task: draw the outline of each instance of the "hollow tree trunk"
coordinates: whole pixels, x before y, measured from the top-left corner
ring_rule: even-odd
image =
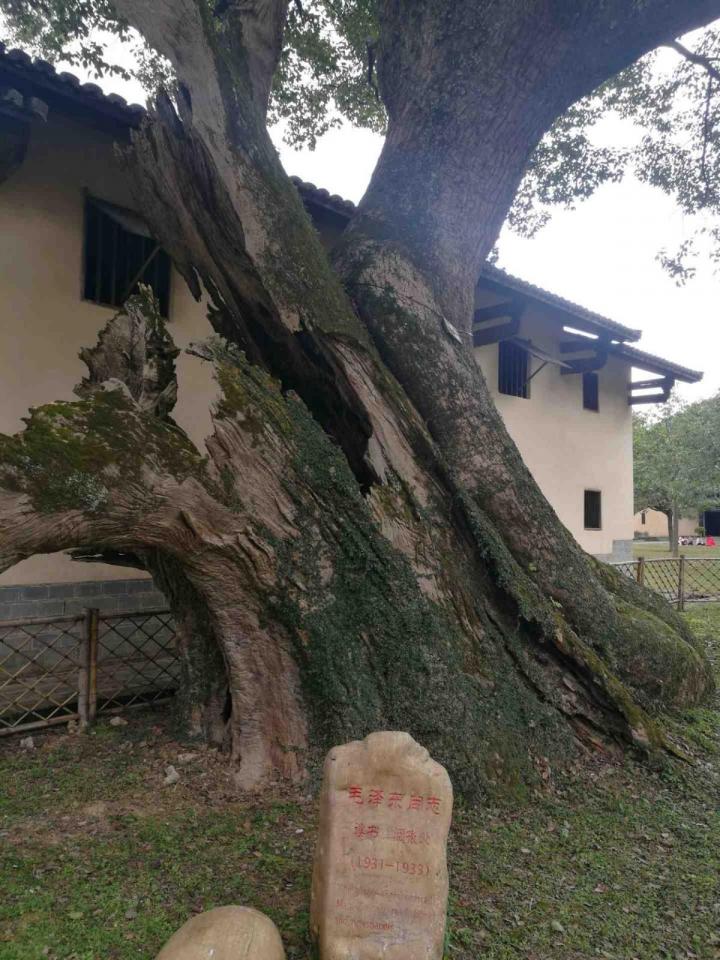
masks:
[[[150,550],[143,555],[144,566],[152,575],[155,583],[165,595],[173,612],[181,670],[179,703],[183,725],[188,736],[220,748],[232,747],[231,702],[228,668],[206,599],[188,579],[181,564],[160,550]]]
[[[650,47],[720,12],[719,2],[581,4],[569,18],[562,3],[382,3],[381,85],[391,124],[378,169],[331,267],[269,140],[264,122],[270,78],[277,57],[287,3],[231,4],[220,19],[203,2],[118,0],[117,7],[176,67],[180,82],[175,108],[166,96],[122,157],[142,209],[197,295],[204,286],[213,303],[208,316],[217,336],[198,349],[214,364],[222,395],[206,462],[171,421],[173,347],[148,300],[130,303],[85,358],[92,370],[78,404],[55,404],[34,412],[23,435],[0,440],[0,568],[33,552],[90,544],[142,555],[162,584],[182,627],[192,726],[212,739],[226,738],[248,786],[274,775],[297,777],[328,743],[384,727],[408,729],[448,765],[459,785],[469,790],[532,774],[535,758],[567,756],[578,741],[597,745],[609,736],[651,748],[664,740],[646,710],[695,702],[711,687],[710,672],[683,622],[666,604],[584,555],[545,501],[504,428],[469,348],[474,284],[537,139],[567,105]],[[109,348],[116,333],[122,342],[132,318],[146,353]]]

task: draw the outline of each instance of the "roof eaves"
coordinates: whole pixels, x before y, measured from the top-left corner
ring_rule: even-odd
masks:
[[[298,190],[304,202],[319,205],[335,213],[348,220],[356,210],[356,205],[351,201],[345,199],[336,194],[331,194],[326,189],[318,187],[314,184],[303,180],[296,176],[290,176],[291,180]]]
[[[632,362],[634,366],[652,373],[656,373],[662,376],[669,376],[674,379],[689,383],[696,383],[703,379],[704,374],[700,371],[695,371],[623,343],[624,344],[612,344],[609,352]]]
[[[6,116],[14,117],[29,121],[33,119],[39,119],[43,121],[47,120],[48,109],[47,104],[42,100],[33,96],[24,96],[22,92],[12,87],[0,88],[0,113]]]
[[[107,94],[95,83],[81,83],[78,77],[68,72],[57,72],[52,64],[39,58],[33,59],[24,51],[17,49],[6,50],[5,46],[0,42],[0,71],[19,83],[30,83],[44,93],[55,95],[89,110],[100,114],[126,126],[137,126],[146,112],[145,108],[138,104],[128,104],[124,98],[116,94]]]
[[[595,328],[609,332],[619,340],[628,341],[638,341],[642,331],[625,326],[520,279],[490,264],[486,264],[482,272],[482,276],[500,285],[509,288],[564,311],[577,320],[584,321]],[[321,206],[345,218],[350,218],[356,209],[355,204],[337,195],[332,195],[326,190],[294,176],[291,179],[300,193],[304,202]]]
[[[481,278],[523,294],[537,301],[544,303],[594,327],[608,332],[621,341],[638,341],[641,337],[643,331],[627,327],[553,293],[521,279],[487,262],[482,269]]]

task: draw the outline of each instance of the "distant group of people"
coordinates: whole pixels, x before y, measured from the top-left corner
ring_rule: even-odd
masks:
[[[679,544],[682,546],[701,546],[716,547],[715,539],[711,536],[704,537],[700,536],[679,536]]]

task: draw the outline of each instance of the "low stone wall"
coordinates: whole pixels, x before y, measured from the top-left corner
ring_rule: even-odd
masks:
[[[167,608],[167,601],[163,594],[157,590],[151,578],[107,581],[87,581],[59,584],[37,584],[0,587],[0,622],[27,618],[54,617],[80,613],[87,607],[97,608],[103,613],[135,612],[150,609]]]

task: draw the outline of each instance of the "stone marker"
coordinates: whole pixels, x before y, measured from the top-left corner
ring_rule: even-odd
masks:
[[[156,960],[286,960],[280,936],[273,922],[262,913],[252,908],[237,906],[223,906],[195,916],[185,923],[168,941],[157,956]]]
[[[312,884],[311,929],[322,960],[442,960],[448,892],[446,845],[452,810],[452,788],[447,771],[405,732],[378,732],[362,740],[333,748],[326,757],[320,808],[320,821]]]

